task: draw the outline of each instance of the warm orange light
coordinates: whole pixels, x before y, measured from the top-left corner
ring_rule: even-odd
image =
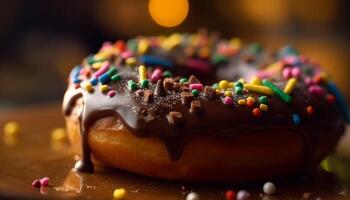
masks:
[[[187,0],[149,0],[149,2],[148,6],[149,12],[153,20],[158,24],[162,26],[169,27],[173,27],[178,25],[183,22],[186,17],[188,13],[189,8],[189,4]]]

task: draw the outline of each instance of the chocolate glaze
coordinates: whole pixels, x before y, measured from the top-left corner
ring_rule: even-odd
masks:
[[[321,134],[333,134],[337,137],[344,132],[344,122],[336,104],[331,104],[323,97],[310,94],[304,82],[299,82],[292,92],[293,101],[289,104],[284,102],[275,95],[269,96],[269,112],[264,112],[262,117],[257,118],[252,115],[251,108],[236,105],[237,100],[250,95],[257,98],[262,95],[252,92],[241,94],[234,94],[233,98],[235,105],[229,106],[222,103],[222,97],[214,99],[209,99],[202,93],[195,99],[200,101],[202,113],[198,114],[191,114],[188,106],[181,103],[180,91],[167,91],[165,96],[154,96],[153,102],[149,103],[145,102],[141,96],[127,88],[127,80],[133,80],[138,83],[138,75],[136,71],[124,66],[117,58],[111,63],[117,63],[121,81],[109,84],[117,92],[113,98],[99,91],[100,82],[94,88],[94,92],[90,93],[81,88],[75,89],[71,82],[64,97],[63,110],[68,117],[77,99],[82,98],[83,106],[79,120],[82,144],[82,158],[75,166],[78,171],[93,172],[93,167],[90,157],[90,150],[87,140],[90,126],[97,120],[103,117],[112,115],[120,119],[127,130],[139,137],[152,137],[159,138],[164,144],[171,160],[179,159],[187,138],[194,134],[210,134],[216,137],[232,137],[243,129],[250,129],[258,132],[262,129],[273,129],[280,130],[282,135],[284,130],[291,129],[300,134],[305,142],[305,168],[309,168],[309,162],[312,158],[314,148],[318,143],[318,139]],[[256,57],[253,63],[247,63],[241,59],[244,51],[231,58],[224,67],[217,69],[218,73],[211,79],[216,79],[221,76],[233,73],[235,77],[243,77],[257,71],[266,56],[263,52]],[[185,123],[178,125],[168,123],[167,116],[170,111],[176,111],[182,114]],[[298,113],[302,121],[300,125],[293,124],[292,113]],[[273,78],[275,84],[281,88],[287,83],[279,77]],[[308,115],[305,108],[310,105],[314,106],[314,115]],[[150,84],[149,89],[154,91],[157,84]],[[173,57],[180,57],[177,52]],[[181,71],[178,66],[174,71]],[[273,57],[276,62],[278,57]]]

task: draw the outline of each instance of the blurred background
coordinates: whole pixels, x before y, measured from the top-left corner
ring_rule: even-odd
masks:
[[[98,50],[103,41],[114,41],[118,39],[126,39],[139,35],[157,35],[170,34],[174,32],[195,32],[202,28],[219,31],[225,37],[230,38],[234,36],[240,37],[245,41],[259,41],[265,44],[271,44],[278,46],[288,43],[297,47],[305,54],[318,61],[331,75],[340,88],[350,100],[350,84],[348,83],[350,54],[350,13],[347,1],[337,0],[211,0],[204,1],[184,0],[101,0],[97,1],[87,0],[76,1],[60,0],[25,0],[21,1],[13,0],[1,3],[0,10],[0,110],[9,109],[24,105],[44,102],[61,101],[66,85],[66,77],[72,67],[80,63],[83,57]]]

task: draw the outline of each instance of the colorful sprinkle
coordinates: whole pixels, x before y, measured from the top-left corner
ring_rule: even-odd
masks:
[[[273,91],[268,87],[263,86],[259,85],[251,84],[244,84],[244,88],[250,91],[251,91],[264,94],[271,95],[273,94]]]
[[[268,106],[267,105],[262,103],[262,105],[261,103],[259,107],[262,111],[266,111],[265,112],[268,110]]]
[[[243,190],[239,190],[237,193],[236,198],[238,200],[248,200],[250,197],[250,193],[246,192],[248,191]]]
[[[147,74],[146,67],[144,65],[140,65],[139,68],[139,82],[143,82],[142,81],[147,79]]]
[[[313,85],[309,87],[308,90],[311,94],[321,96],[319,95],[323,95],[324,91],[323,88],[317,85]]]
[[[146,78],[145,80],[142,80],[140,84],[142,88],[147,88],[149,86],[149,82]]]
[[[110,90],[107,95],[110,97],[114,97],[116,93],[116,91],[114,90]]]
[[[94,88],[92,86],[90,82],[83,82],[82,85],[82,87],[90,93],[93,93],[94,92]]]
[[[268,100],[267,96],[260,96],[258,99],[259,103],[266,104],[267,105],[268,104]]]
[[[188,195],[187,193],[186,200],[200,200],[200,197],[197,193],[193,192],[190,192]]]
[[[250,82],[251,84],[256,85],[261,85],[262,83],[261,79],[259,77],[255,76],[253,77],[252,78]]]
[[[97,71],[93,74],[93,77],[97,78],[97,79],[105,73],[107,72],[110,67],[110,63],[108,62],[104,62],[101,67],[102,68],[97,69],[99,70]]]
[[[312,115],[314,113],[314,109],[313,106],[307,106],[306,110],[308,115]]]
[[[95,78],[94,78],[90,79],[90,81],[91,85],[96,86],[98,82],[99,81]]]
[[[238,101],[238,105],[246,105],[246,100],[244,99],[239,99]]]
[[[173,62],[163,57],[154,55],[144,55],[139,58],[139,61],[145,65],[150,66],[158,66],[158,65],[162,66],[166,68],[170,68],[173,67]]]
[[[184,84],[189,81],[188,80],[187,78],[181,78],[179,81],[180,84]]]
[[[226,80],[221,80],[219,83],[218,87],[220,88],[218,89],[224,89],[228,88],[229,82]]]
[[[195,89],[199,91],[203,91],[203,85],[199,83],[195,83],[197,84],[190,84],[190,89],[191,91]]]
[[[173,75],[172,74],[171,71],[167,70],[163,72],[163,76],[169,78]]]
[[[163,75],[161,70],[159,69],[155,69],[152,74],[151,76],[151,80],[154,84],[155,83],[160,79],[161,79]]]
[[[113,193],[113,198],[117,200],[125,199],[126,198],[127,192],[124,188],[118,188],[114,190]]]
[[[129,80],[128,82],[128,86],[129,90],[136,90],[138,87],[136,83],[132,80]]]
[[[233,95],[234,94],[230,91],[225,91],[224,94],[225,96],[232,97]]]
[[[267,87],[268,87],[275,93],[284,101],[288,103],[290,103],[292,100],[291,96],[290,96],[282,91],[282,90],[275,85],[271,82],[265,79],[264,79],[262,83]]]
[[[41,179],[40,180],[41,186],[45,187],[48,186],[49,186],[49,179],[50,181],[49,177],[45,177]]]
[[[235,86],[234,89],[236,94],[242,94],[243,92],[243,88],[238,86]]]
[[[101,85],[100,87],[100,91],[103,93],[107,92],[109,90],[109,86],[107,85]]]
[[[286,94],[290,94],[293,90],[295,86],[297,83],[297,79],[295,78],[290,78],[287,83],[284,89],[284,91]]]
[[[192,92],[191,93],[196,97],[198,96],[200,92],[198,91],[200,90],[194,89],[190,91]]]
[[[35,179],[32,183],[32,185],[31,183],[32,187],[39,188],[41,187],[41,183],[39,179]]]
[[[127,65],[132,67],[136,65],[137,61],[135,57],[129,57],[131,58],[127,58],[125,61],[125,62]]]
[[[232,98],[227,96],[226,96],[223,101],[224,104],[227,105],[233,105],[233,103],[234,103]]]
[[[112,76],[111,79],[113,82],[116,82],[121,80],[121,78],[120,74],[116,74]]]
[[[99,76],[99,78],[98,78],[100,83],[103,84],[105,84],[109,82],[110,81],[110,77],[108,73],[104,73],[103,75]]]
[[[109,67],[111,68],[106,72],[110,75],[108,76],[112,76],[118,72],[117,68],[113,67]]]
[[[265,194],[272,195],[276,192],[276,188],[274,183],[270,182],[266,182],[263,186],[263,190]]]
[[[255,118],[256,117],[260,117],[262,114],[261,110],[258,108],[254,108],[252,111],[252,112]]]
[[[299,125],[301,122],[300,116],[298,114],[294,113],[292,116],[293,120],[293,122],[295,125]]]
[[[227,190],[225,194],[226,200],[235,200],[236,193],[232,190]]]

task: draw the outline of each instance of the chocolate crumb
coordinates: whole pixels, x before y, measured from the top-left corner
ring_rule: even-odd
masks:
[[[182,104],[186,105],[190,105],[191,101],[193,100],[194,96],[192,93],[188,92],[182,92],[181,95]]]
[[[179,125],[183,123],[183,117],[181,113],[180,112],[172,111],[167,115],[168,122],[173,125]]]
[[[202,83],[193,75],[192,74],[189,78],[189,81],[187,81],[191,84],[198,83]]]
[[[174,80],[171,78],[165,78],[163,82],[163,85],[166,90],[173,90]]]
[[[190,111],[190,113],[197,114],[199,114],[201,111],[201,105],[200,101],[196,100],[195,100],[191,102]]]
[[[166,92],[163,85],[163,80],[158,80],[156,86],[154,94],[156,96],[160,96],[158,97],[162,96],[166,96]]]
[[[144,91],[144,98],[145,102],[149,103],[153,101],[153,96],[154,96],[152,91],[151,90],[148,90]]]
[[[213,88],[209,86],[205,86],[204,91],[204,95],[209,98],[215,98],[216,97],[216,93],[214,89]]]
[[[173,90],[178,91],[180,88],[180,84],[176,82],[174,82],[173,85]]]
[[[181,91],[185,92],[189,92],[190,90],[191,89],[187,86],[185,86],[181,85],[180,88]]]

